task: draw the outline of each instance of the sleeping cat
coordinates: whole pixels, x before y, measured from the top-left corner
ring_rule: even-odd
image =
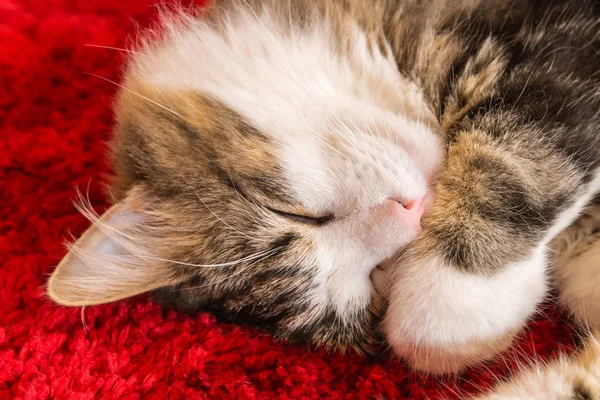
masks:
[[[94,224],[72,247],[49,280],[48,295],[59,304],[73,306],[100,304],[147,292],[185,312],[203,309],[270,328],[277,337],[335,348],[370,351],[379,340],[379,328],[393,350],[415,368],[434,373],[454,372],[492,357],[508,346],[548,291],[548,248],[558,235],[573,224],[600,189],[599,165],[600,157],[600,10],[596,3],[580,1],[374,0],[279,0],[247,1],[223,0],[195,14],[165,17],[162,28],[137,46],[131,56],[116,107],[116,130],[112,148],[115,177],[109,189],[115,204],[101,217],[81,207]],[[565,306],[593,326],[600,326],[600,306],[596,289],[600,244],[556,267]]]

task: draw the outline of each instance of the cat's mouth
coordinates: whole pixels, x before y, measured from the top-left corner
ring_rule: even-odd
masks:
[[[382,265],[377,265],[371,272],[369,277],[372,285],[373,285],[372,296],[372,301],[371,306],[376,310],[381,310],[385,309],[385,304],[387,304],[388,298],[388,290],[389,270],[384,269]]]
[[[382,298],[387,298],[390,282],[390,275],[392,274],[393,270],[398,264],[398,260],[400,260],[405,253],[408,246],[406,246],[401,249],[393,256],[382,261],[373,268],[370,274],[370,279],[373,285],[374,291],[376,295]]]
[[[371,271],[370,275],[370,279],[374,289],[374,293],[376,297],[383,298],[387,298],[387,288],[389,272],[389,268],[385,268],[385,265],[379,264]]]

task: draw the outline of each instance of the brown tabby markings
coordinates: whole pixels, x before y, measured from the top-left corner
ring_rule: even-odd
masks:
[[[428,42],[417,54],[438,54],[439,42],[454,43],[455,52],[444,55],[444,60],[436,73],[426,71],[420,63],[408,64],[401,56],[399,64],[419,81],[434,82],[442,74],[439,86],[451,85],[445,90],[428,89],[434,102],[436,93],[447,93],[440,118],[449,143],[449,161],[436,186],[437,197],[424,222],[425,234],[419,248],[425,251],[442,250],[450,263],[459,268],[487,273],[524,257],[534,244],[538,242],[561,210],[567,206],[598,165],[599,143],[597,132],[598,122],[598,97],[592,95],[600,86],[598,82],[586,82],[586,86],[572,85],[572,80],[549,79],[547,66],[560,76],[570,69],[573,58],[580,56],[586,65],[600,62],[600,55],[565,52],[562,60],[552,48],[563,51],[563,42],[536,41],[535,18],[523,24],[530,11],[514,8],[514,14],[505,16],[505,21],[524,25],[518,34],[502,41],[491,36],[498,25],[494,8],[505,7],[499,3],[489,2],[471,10],[468,22],[450,25],[450,40],[445,33]],[[561,31],[560,18],[555,22],[546,17],[545,35],[554,36],[575,35],[580,42],[600,40],[599,31],[573,25],[570,33]],[[565,97],[577,100],[577,113],[585,112],[585,117],[576,121],[558,113],[565,108]],[[473,36],[461,37],[460,31],[476,25],[488,26],[484,33],[470,32]],[[568,11],[570,6],[566,3],[562,17],[577,15],[577,10]],[[583,89],[589,93],[587,105],[582,104]],[[548,54],[552,55],[552,64],[548,66]],[[429,65],[440,65],[434,61],[430,58]],[[417,43],[422,47],[426,38]],[[527,48],[527,54],[519,48]]]
[[[345,0],[244,1],[226,0],[201,13],[217,30],[225,28],[224,14],[236,7],[268,8],[272,17],[289,19],[296,25],[310,28],[314,16],[324,16],[334,24],[339,52],[348,52],[352,48],[356,23],[366,31],[371,51],[394,56],[400,71],[423,89],[430,108],[437,115],[448,149],[448,162],[436,185],[437,196],[423,222],[424,231],[414,250],[425,254],[439,250],[449,263],[468,273],[491,274],[526,255],[550,228],[560,214],[585,188],[599,164],[600,147],[598,131],[600,106],[598,68],[600,64],[598,14],[590,2],[481,1]],[[167,107],[170,111],[123,91],[117,107],[117,132],[113,148],[116,175],[111,190],[118,201],[132,188],[151,197],[142,211],[150,227],[135,234],[150,243],[155,256],[190,264],[224,263],[267,251],[264,260],[247,261],[224,268],[200,268],[167,262],[167,267],[179,286],[162,289],[158,295],[186,310],[210,307],[235,317],[243,314],[273,327],[277,337],[302,340],[336,348],[368,348],[375,339],[376,310],[372,307],[358,310],[350,322],[342,323],[331,308],[314,311],[302,295],[308,292],[315,270],[302,256],[313,245],[303,226],[269,213],[265,206],[301,214],[307,211],[295,204],[282,174],[275,145],[239,114],[217,101],[197,93],[157,90],[139,83],[131,70],[124,86]]]
[[[356,20],[376,43],[382,26],[401,71],[419,83],[429,98],[432,108],[441,110],[440,120],[449,145],[449,162],[436,187],[438,197],[423,225],[431,234],[420,246],[425,251],[442,248],[451,264],[472,272],[490,273],[507,264],[523,258],[535,243],[539,241],[561,210],[565,208],[598,165],[600,146],[597,136],[599,99],[591,94],[600,89],[598,81],[574,84],[572,76],[574,59],[581,59],[585,65],[599,65],[600,56],[586,49],[571,51],[564,49],[564,42],[592,43],[599,40],[598,20],[584,14],[568,2],[554,6],[558,12],[545,12],[534,2],[459,2],[433,1],[422,3],[407,1],[383,1],[367,6],[361,1],[331,1],[316,3],[339,27],[340,40],[344,40],[344,28]],[[287,7],[287,2],[260,1],[258,7]],[[570,119],[565,113],[584,111],[583,120]],[[310,1],[295,2],[298,11],[316,4]],[[543,33],[551,39],[540,41],[539,23],[544,25]],[[570,18],[587,21],[582,24],[564,24]],[[595,75],[597,71],[587,74],[576,68],[581,77]],[[578,104],[564,104],[566,98],[576,99]],[[563,79],[547,78],[550,71]],[[586,100],[582,91],[590,93]]]
[[[373,336],[374,310],[363,310],[353,325],[341,329],[336,326],[342,323],[330,309],[320,314],[309,308],[303,296],[310,290],[314,270],[304,267],[303,255],[312,245],[302,224],[294,224],[270,214],[261,204],[299,214],[308,213],[287,192],[273,144],[239,115],[219,102],[194,93],[168,93],[131,82],[127,86],[177,112],[177,116],[128,92],[122,92],[117,109],[117,133],[113,146],[117,172],[111,193],[124,194],[133,182],[159,198],[151,213],[160,229],[153,232],[157,236],[143,238],[153,244],[152,251],[163,258],[191,264],[225,263],[272,249],[271,253],[258,264],[258,259],[223,268],[197,268],[174,264],[168,266],[177,280],[185,277],[185,282],[156,292],[164,301],[190,312],[206,308],[235,320],[246,320],[269,327],[275,326],[275,333],[290,340],[310,341],[343,349],[351,345],[359,351],[367,351]],[[196,189],[212,194],[203,203],[198,199]],[[168,241],[160,242],[161,237],[169,237]],[[249,206],[253,215],[245,211]]]
[[[225,189],[230,190],[232,185],[239,184],[238,190],[248,186],[248,194],[290,201],[290,196],[285,191],[285,183],[280,171],[275,149],[269,139],[247,122],[241,116],[217,101],[195,93],[167,93],[138,85],[131,85],[139,93],[154,99],[173,110],[177,110],[177,114],[159,108],[128,92],[123,92],[119,100],[118,115],[119,132],[114,145],[116,162],[125,168],[116,168],[118,174],[115,186],[120,186],[119,180],[130,181],[127,167],[137,156],[140,169],[137,173],[139,177],[148,179],[155,184],[157,192],[164,193],[179,189],[181,179],[174,179],[179,174],[191,179],[198,179],[194,176],[200,168],[210,171],[220,183],[226,184]],[[212,180],[210,175],[203,178]],[[156,175],[166,173],[166,177]],[[251,185],[256,181],[261,185]],[[196,150],[190,153],[190,147]],[[153,154],[151,160],[147,154]],[[248,163],[248,158],[254,162]]]

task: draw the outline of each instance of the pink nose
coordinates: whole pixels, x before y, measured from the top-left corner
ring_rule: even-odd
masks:
[[[387,257],[393,254],[401,247],[405,245],[417,235],[421,229],[421,218],[423,214],[425,205],[423,199],[403,203],[394,199],[388,199],[372,209],[363,224],[359,225],[357,233],[365,246],[371,251],[383,254]]]
[[[422,199],[406,202],[402,202],[395,199],[388,199],[372,209],[365,219],[363,224],[358,225],[356,233],[362,241],[366,248],[373,252],[382,254],[386,257],[393,255],[397,250],[411,241],[421,231],[421,218],[423,214],[426,202]]]
[[[402,202],[394,199],[390,199],[380,206],[384,212],[390,218],[392,218],[404,225],[414,228],[420,228],[422,216],[424,212],[424,204],[423,197],[412,201],[402,203]]]

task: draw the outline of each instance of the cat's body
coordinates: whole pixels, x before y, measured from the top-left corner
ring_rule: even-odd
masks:
[[[382,291],[389,301],[382,329],[393,350],[417,368],[432,372],[451,372],[492,357],[508,345],[547,292],[548,248],[556,236],[572,224],[600,189],[600,10],[593,2],[352,0],[236,1],[222,1],[196,17],[178,17],[166,22],[161,38],[139,45],[132,57],[117,106],[117,126],[113,149],[116,177],[111,189],[117,203],[91,227],[57,269],[48,287],[52,299],[67,305],[98,304],[149,291],[187,311],[206,307],[233,317],[245,317],[272,328],[278,337],[340,348],[369,349],[377,337]],[[585,260],[556,262],[563,302],[575,315],[600,326],[600,310],[582,312],[581,304],[595,303],[600,265],[599,245],[590,247]]]

